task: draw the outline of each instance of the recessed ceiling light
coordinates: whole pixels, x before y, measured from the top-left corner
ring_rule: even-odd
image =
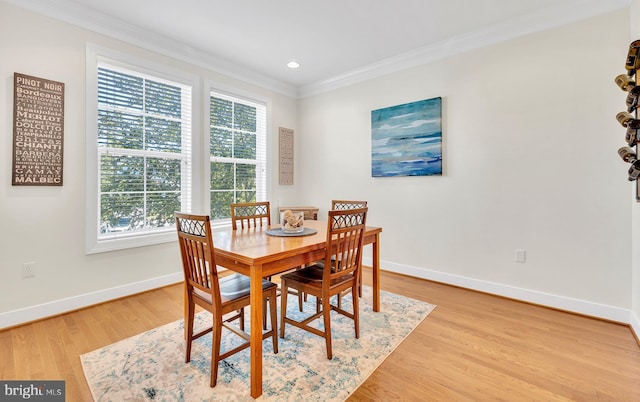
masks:
[[[290,69],[295,69],[301,66],[300,65],[298,62],[294,61],[289,61],[291,62],[287,63],[287,67],[292,68]]]

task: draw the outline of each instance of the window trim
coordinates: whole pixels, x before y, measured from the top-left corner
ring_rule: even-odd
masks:
[[[269,98],[231,86],[210,80],[205,80],[203,95],[204,108],[202,121],[202,125],[204,133],[202,137],[203,141],[201,156],[203,163],[203,177],[204,189],[202,193],[203,201],[203,209],[208,214],[211,208],[210,197],[210,184],[211,176],[209,160],[210,162],[210,115],[211,111],[210,98],[211,92],[217,92],[231,97],[243,99],[249,102],[264,104],[266,110],[265,123],[265,167],[266,171],[265,186],[265,199],[270,201],[272,192],[272,182],[277,175],[273,174],[272,151],[272,137],[271,120],[272,102]],[[212,228],[217,229],[227,229],[231,228],[231,219],[222,219],[220,220],[212,221]]]
[[[186,209],[192,211],[200,209],[202,197],[201,157],[202,139],[200,124],[202,120],[200,115],[201,89],[200,80],[198,76],[168,67],[160,63],[141,59],[126,53],[116,51],[92,44],[87,44],[86,51],[86,189],[85,250],[86,254],[90,254],[118,250],[175,241],[175,231],[150,232],[135,234],[123,238],[98,239],[99,220],[98,199],[98,151],[97,147],[98,129],[98,62],[103,61],[116,66],[138,71],[142,73],[192,86],[192,114],[191,118],[192,130],[192,138],[191,159],[192,163],[191,196],[191,204]]]

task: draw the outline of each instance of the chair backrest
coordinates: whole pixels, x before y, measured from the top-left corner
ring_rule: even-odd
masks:
[[[346,210],[358,208],[363,208],[367,207],[367,201],[340,200],[332,200],[332,205],[331,209],[334,210]]]
[[[271,223],[270,203],[268,201],[264,202],[238,203],[230,204],[231,212],[232,229],[237,231],[239,222],[241,229],[255,227],[261,227],[265,225],[270,225]]]
[[[324,283],[328,286],[331,281],[347,275],[354,275],[356,280],[362,261],[363,243],[368,207],[343,210],[332,210],[328,212],[327,246],[325,257]],[[328,262],[332,260],[339,262],[333,264],[333,269]]]
[[[203,293],[210,295],[213,306],[220,309],[221,301],[218,278],[217,267],[215,262],[214,247],[211,231],[210,217],[206,215],[195,215],[175,212],[175,214],[179,245],[182,259],[187,294],[191,297],[193,293]]]

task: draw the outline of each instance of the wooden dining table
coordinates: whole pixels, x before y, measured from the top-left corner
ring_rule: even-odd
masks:
[[[262,279],[310,263],[324,259],[326,246],[327,221],[305,221],[305,228],[316,229],[317,233],[305,236],[285,237],[267,235],[267,228],[279,228],[279,224],[263,227],[212,232],[217,265],[250,277],[250,329],[250,365],[251,397],[258,398],[262,393],[262,331],[253,329],[262,328]],[[364,245],[372,245],[373,311],[380,311],[380,235],[383,228],[366,226]]]

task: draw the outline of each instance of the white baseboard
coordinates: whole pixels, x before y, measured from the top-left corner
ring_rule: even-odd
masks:
[[[393,272],[443,283],[518,300],[566,311],[604,319],[621,323],[633,325],[631,318],[632,314],[631,310],[550,294],[471,278],[437,271],[394,263],[386,261],[381,261],[381,266],[387,271]],[[371,259],[363,258],[363,265],[371,266]],[[637,317],[634,327],[636,334],[640,334]]]
[[[118,298],[176,283],[183,281],[182,271],[177,273],[107,289],[33,306],[0,314],[0,329],[9,327],[56,315],[64,313]]]
[[[388,271],[453,285],[483,292],[572,312],[628,324],[638,337],[640,337],[640,319],[629,310],[530,290],[441,272],[384,261],[380,264]],[[183,280],[182,272],[160,277],[72,297],[0,314],[0,329],[9,327],[56,315],[137,293],[180,282]],[[365,258],[363,263],[371,267],[371,258]]]
[[[635,335],[636,339],[640,340],[640,320],[637,315],[635,315],[632,311],[631,316],[631,320],[630,324],[631,328]]]

